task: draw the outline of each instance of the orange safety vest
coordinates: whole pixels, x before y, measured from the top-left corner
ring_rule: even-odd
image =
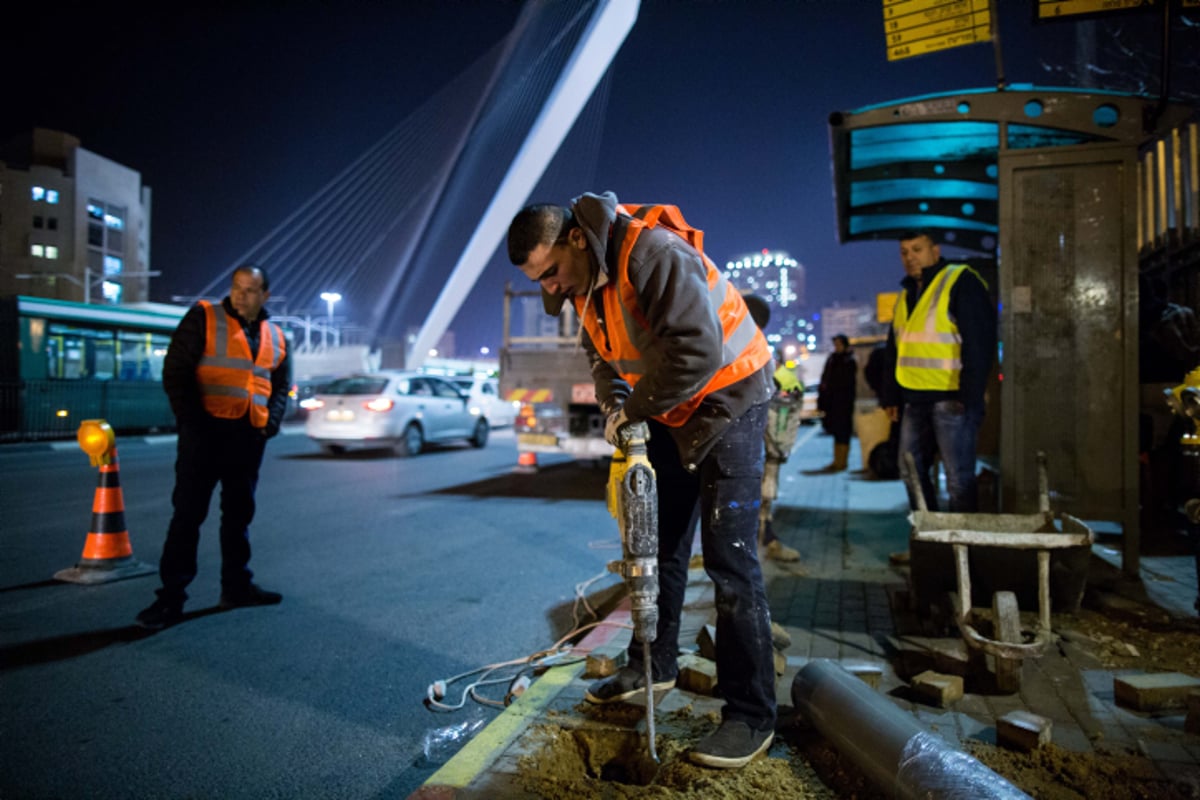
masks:
[[[213,304],[207,301],[198,301],[205,313],[206,329],[204,353],[195,371],[205,410],[215,418],[238,419],[248,414],[252,425],[257,428],[265,428],[269,417],[268,402],[272,391],[271,374],[282,362],[287,352],[282,329],[266,320],[260,322],[260,341],[257,357],[252,357],[248,339],[237,318],[222,312],[223,324],[219,322]]]
[[[705,265],[709,300],[718,313],[723,329],[723,345],[721,366],[708,382],[692,398],[654,418],[672,427],[679,427],[688,420],[705,397],[752,374],[771,361],[771,353],[764,336],[751,317],[739,291],[723,277],[702,249],[703,232],[688,225],[677,207],[669,205],[618,205],[617,229],[624,225],[623,236],[614,231],[612,240],[621,242],[614,273],[599,295],[607,325],[607,336],[601,329],[596,304],[588,305],[584,297],[572,298],[580,318],[599,354],[633,387],[645,375],[646,365],[642,354],[652,349],[656,339],[638,306],[636,290],[628,275],[629,258],[636,241],[644,230],[661,226],[678,235],[699,253]]]

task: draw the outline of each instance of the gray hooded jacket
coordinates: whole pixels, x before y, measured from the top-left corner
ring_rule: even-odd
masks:
[[[601,407],[607,414],[623,406],[630,421],[642,421],[663,413],[690,399],[703,388],[722,365],[723,331],[716,310],[709,301],[706,267],[698,252],[669,229],[660,226],[643,231],[630,253],[628,273],[637,294],[639,310],[653,332],[656,343],[652,350],[643,354],[649,369],[633,388],[599,355],[586,331],[582,335]],[[684,425],[670,429],[685,467],[693,472],[728,425],[751,407],[768,401],[773,392],[771,363],[746,378],[707,396]],[[588,240],[595,285],[605,283],[610,270],[614,269],[622,243],[614,230],[618,201],[612,192],[582,195],[572,202],[571,210]],[[600,313],[600,329],[607,330],[599,297],[604,288],[594,289],[587,301]]]

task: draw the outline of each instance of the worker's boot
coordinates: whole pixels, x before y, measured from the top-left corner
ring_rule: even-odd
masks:
[[[819,469],[807,471],[804,474],[829,474],[843,471],[847,468],[849,447],[849,444],[834,444],[834,458],[831,463]]]
[[[842,471],[846,470],[848,466],[849,444],[834,444],[834,454],[833,471]]]

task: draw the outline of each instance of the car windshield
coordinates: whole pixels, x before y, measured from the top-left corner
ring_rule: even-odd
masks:
[[[329,395],[354,395],[379,394],[383,392],[389,380],[385,377],[363,376],[355,376],[336,380],[328,384],[322,393]]]

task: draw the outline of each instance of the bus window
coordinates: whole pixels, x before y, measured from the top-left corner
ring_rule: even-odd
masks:
[[[116,356],[112,332],[83,328],[51,323],[46,340],[47,373],[49,377],[71,380],[76,379],[111,380],[116,374]]]
[[[119,331],[117,335],[119,373],[119,379],[135,381],[161,381],[163,360],[170,342],[169,335],[155,333]]]

